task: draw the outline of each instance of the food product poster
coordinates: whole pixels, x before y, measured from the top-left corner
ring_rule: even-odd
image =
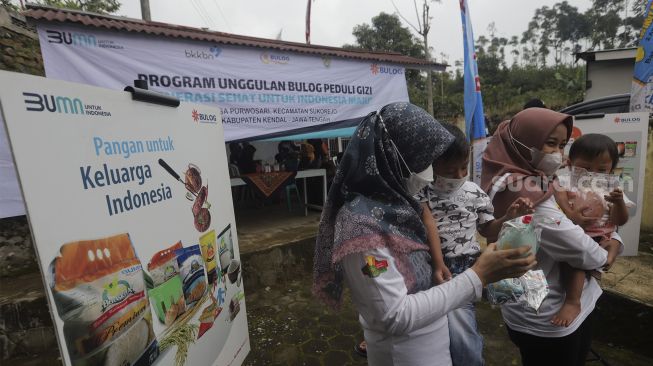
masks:
[[[66,365],[240,365],[250,350],[242,276],[220,114],[215,107],[183,103],[177,108],[132,100],[130,93],[0,71],[0,84],[13,86],[0,89],[0,103],[24,198],[62,356]],[[226,228],[229,232],[229,244],[221,250],[217,238]]]
[[[604,134],[610,137],[616,143],[620,161],[613,171],[614,174],[619,176],[625,195],[632,201],[636,203],[636,207],[629,208],[629,219],[626,224],[618,228],[618,232],[623,239],[625,247],[622,255],[637,255],[644,198],[644,184],[649,118],[648,113],[629,113],[607,114],[594,118],[574,118],[574,130],[567,149],[571,146],[573,140],[585,134],[593,133]]]

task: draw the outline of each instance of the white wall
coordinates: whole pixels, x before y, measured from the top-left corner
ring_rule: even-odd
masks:
[[[622,59],[599,61],[592,61],[588,63],[587,72],[587,80],[591,81],[591,88],[586,88],[585,100],[590,100],[606,96],[617,94],[630,93],[634,66],[634,58],[630,59]]]

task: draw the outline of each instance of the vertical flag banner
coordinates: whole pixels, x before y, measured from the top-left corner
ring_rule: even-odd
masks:
[[[484,115],[479,76],[475,50],[473,33],[467,0],[460,0],[461,15],[463,30],[464,52],[464,101],[466,130],[467,136],[472,140],[486,137]]]
[[[641,112],[648,111],[649,113],[653,112],[653,13],[651,10],[653,0],[649,0],[646,6],[645,17],[640,34],[632,83],[630,109],[631,112]]]

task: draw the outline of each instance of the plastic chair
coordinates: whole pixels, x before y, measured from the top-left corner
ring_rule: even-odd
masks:
[[[301,207],[303,203],[300,196],[298,188],[296,184],[297,183],[293,181],[293,182],[286,185],[285,189],[286,193],[286,197],[288,209],[291,213],[292,209],[291,198],[291,193],[294,189],[296,196],[300,206]]]
[[[291,197],[291,192],[294,190],[298,201],[301,207],[303,203],[300,196],[298,188],[296,184],[296,180],[294,178],[286,185],[285,190],[288,210],[292,212]],[[299,160],[290,158],[284,161],[286,171],[292,171],[297,172],[299,165]]]

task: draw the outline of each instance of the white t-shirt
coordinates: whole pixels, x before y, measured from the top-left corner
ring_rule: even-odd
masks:
[[[427,203],[436,222],[441,242],[442,251],[445,258],[453,258],[466,255],[474,257],[480,255],[480,246],[476,238],[477,225],[484,224],[495,219],[493,215],[494,210],[490,198],[478,185],[470,181],[466,181],[458,190],[448,194],[436,192],[431,183],[414,197],[420,202]]]
[[[368,351],[368,364],[373,365],[426,365],[445,366],[452,365],[449,350],[449,333],[446,313],[466,303],[480,299],[482,291],[482,283],[474,271],[469,269],[446,283],[414,294],[408,294],[402,274],[398,270],[394,259],[387,248],[380,248],[360,253],[346,255],[341,262],[345,280],[351,291],[352,300],[360,314],[359,319],[363,327]]]
[[[596,280],[592,277],[585,281],[581,297],[581,312],[568,327],[559,327],[551,324],[550,320],[560,310],[565,298],[565,291],[560,274],[560,263],[565,262],[574,268],[586,270],[600,269],[607,261],[607,252],[602,248],[578,226],[565,216],[557,205],[553,196],[536,206],[535,213],[558,220],[560,224],[542,223],[537,226],[542,228],[540,246],[536,258],[538,263],[536,269],[543,269],[550,291],[537,312],[518,303],[507,303],[501,306],[502,315],[507,325],[513,330],[542,337],[563,337],[574,332],[592,311],[602,291]],[[611,238],[621,241],[619,236],[615,231]],[[624,250],[622,243],[620,251]]]

